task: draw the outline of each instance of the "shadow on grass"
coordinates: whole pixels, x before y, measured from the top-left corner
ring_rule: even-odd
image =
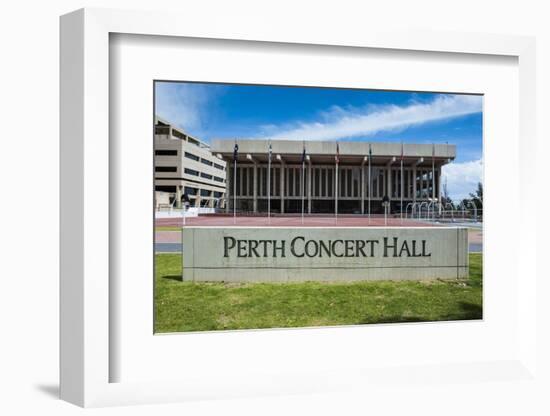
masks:
[[[450,314],[444,315],[434,318],[419,316],[409,316],[395,315],[382,317],[378,319],[366,318],[357,324],[376,324],[401,323],[424,322],[454,321],[465,320],[474,320],[483,319],[482,306],[477,304],[462,301],[458,303],[459,311]]]
[[[378,324],[399,323],[423,322],[429,321],[427,318],[415,316],[408,316],[404,317],[399,315],[392,316],[386,316],[380,319],[375,320],[367,318],[357,324]]]
[[[463,315],[460,319],[483,319],[483,310],[482,305],[475,304],[473,303],[460,301],[459,305],[462,311]]]
[[[180,282],[182,281],[182,276],[180,275],[163,275],[162,278],[165,279],[172,280]]]

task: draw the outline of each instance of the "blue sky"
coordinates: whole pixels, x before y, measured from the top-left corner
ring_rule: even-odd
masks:
[[[408,92],[320,88],[169,82],[157,82],[155,110],[158,115],[175,124],[190,134],[206,142],[215,138],[228,140],[259,138],[307,140],[391,141],[409,143],[448,143],[457,145],[457,159],[444,169],[450,195],[454,199],[466,197],[482,179],[482,96]]]

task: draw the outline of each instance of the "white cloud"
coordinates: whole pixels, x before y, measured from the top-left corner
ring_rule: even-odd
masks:
[[[196,131],[202,130],[210,114],[207,110],[217,94],[217,89],[211,87],[198,84],[194,84],[161,82],[156,84],[156,113],[161,117],[177,125],[181,128],[187,131],[191,130]]]
[[[443,167],[442,172],[442,185],[447,181],[447,187],[450,198],[456,201],[469,197],[469,193],[474,193],[479,182],[483,183],[483,168],[482,159],[459,163],[451,163]]]
[[[411,126],[481,112],[482,108],[482,97],[465,95],[442,95],[430,102],[426,103],[413,102],[405,106],[390,105],[380,106],[369,106],[362,108],[344,108],[336,106],[325,112],[321,113],[321,120],[317,122],[298,122],[283,126],[279,126],[278,131],[273,134],[274,128],[264,132],[265,138],[269,137],[274,140],[280,139],[293,140],[334,140],[372,135],[379,132],[388,131],[399,131]]]

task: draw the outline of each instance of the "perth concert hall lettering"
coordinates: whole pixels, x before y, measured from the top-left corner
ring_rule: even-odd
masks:
[[[397,237],[365,240],[353,239],[318,240],[311,239],[307,240],[302,236],[298,236],[290,240],[264,240],[238,239],[228,236],[224,236],[224,257],[240,257],[247,258],[251,257],[276,258],[295,257],[299,258],[306,257],[388,257],[430,257],[432,253],[428,249],[426,240],[406,239],[401,239]]]

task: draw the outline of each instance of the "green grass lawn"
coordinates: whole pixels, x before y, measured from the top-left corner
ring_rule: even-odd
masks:
[[[156,332],[172,332],[193,331],[338,325],[349,325],[375,323],[478,319],[482,319],[482,254],[470,254],[470,272],[469,279],[457,281],[368,281],[344,283],[307,282],[303,283],[203,283],[181,282],[181,254],[156,254]]]

